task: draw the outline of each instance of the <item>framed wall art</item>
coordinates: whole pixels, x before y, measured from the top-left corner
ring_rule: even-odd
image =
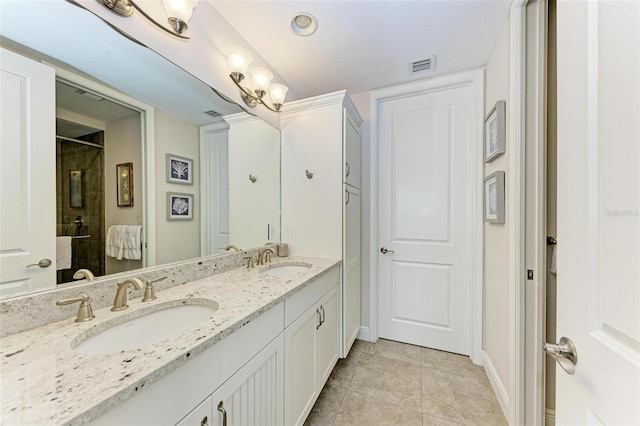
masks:
[[[167,182],[180,184],[191,185],[193,184],[193,160],[191,159],[181,157],[171,154],[166,154],[167,176]]]
[[[133,163],[116,164],[117,176],[117,207],[132,207],[134,204],[133,170]]]
[[[505,173],[502,171],[498,171],[484,178],[484,220],[487,222],[505,224]]]
[[[505,153],[506,139],[506,102],[501,100],[497,102],[487,115],[484,122],[484,160],[486,164],[492,161],[496,158]]]
[[[180,220],[193,220],[193,208],[194,196],[190,194],[177,193],[167,192],[167,220],[171,221]]]

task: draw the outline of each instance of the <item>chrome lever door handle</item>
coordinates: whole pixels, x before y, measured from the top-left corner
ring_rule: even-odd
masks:
[[[386,247],[382,247],[380,250],[380,251],[382,254],[395,253],[395,251],[387,249]]]
[[[47,258],[41,260],[37,263],[27,265],[26,268],[28,268],[34,266],[38,266],[41,268],[45,268],[49,267],[52,263],[53,262],[49,259],[45,259]]]
[[[558,363],[568,374],[573,375],[575,372],[575,366],[577,363],[577,351],[572,341],[568,338],[562,337],[558,343],[559,344],[543,343],[543,348],[546,354],[555,359]]]

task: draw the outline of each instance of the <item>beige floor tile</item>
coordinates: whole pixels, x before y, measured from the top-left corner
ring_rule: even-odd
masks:
[[[430,414],[423,413],[423,426],[459,426],[460,424],[453,421],[433,416],[429,415]]]
[[[361,353],[358,359],[355,373],[349,388],[363,394],[419,411],[421,409],[422,379],[420,366],[388,358],[367,353]]]
[[[422,411],[427,414],[456,422],[465,425],[506,425],[506,421],[488,381],[484,378],[480,378],[473,375],[463,376],[429,368],[423,368],[422,383]]]
[[[438,350],[427,348],[421,348],[422,366],[436,369],[461,376],[465,376],[472,375],[476,377],[486,377],[483,367],[475,365],[472,363],[469,357]]]
[[[317,426],[332,425],[335,418],[341,405],[347,390],[346,387],[340,386],[337,381],[330,380],[328,380],[304,424],[306,426]]]
[[[420,411],[410,409],[391,402],[370,397],[353,390],[348,390],[339,411],[334,423],[335,426],[364,426],[387,425],[417,426],[422,425],[423,416]]]
[[[359,345],[358,351],[364,353],[372,354],[402,361],[417,365],[421,365],[421,352],[423,348],[417,346],[406,344],[384,339],[380,339],[374,344],[370,343]]]

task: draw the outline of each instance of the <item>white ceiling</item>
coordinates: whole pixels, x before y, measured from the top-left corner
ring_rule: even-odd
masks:
[[[287,85],[303,98],[345,89],[354,94],[436,75],[485,66],[507,21],[511,0],[482,0],[468,1],[446,0],[390,1],[355,0],[349,1],[300,1],[208,0],[253,48],[284,78]],[[296,36],[290,29],[289,24],[291,18],[301,12],[309,12],[318,19],[317,32],[309,37]],[[432,55],[437,55],[435,71],[410,76],[408,63]]]

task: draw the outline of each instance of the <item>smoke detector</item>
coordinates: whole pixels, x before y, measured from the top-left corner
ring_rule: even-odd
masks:
[[[309,36],[316,32],[318,26],[316,18],[312,14],[304,12],[300,12],[291,17],[290,24],[290,28],[296,35],[301,36]]]

